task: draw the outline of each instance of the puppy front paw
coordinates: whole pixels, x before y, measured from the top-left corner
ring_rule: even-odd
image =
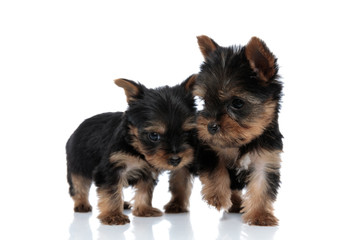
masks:
[[[82,212],[80,213],[91,212],[92,210],[92,206],[90,204],[86,203],[81,203],[74,206],[74,212]]]
[[[180,204],[180,203],[175,201],[171,201],[164,206],[165,212],[166,213],[179,213],[188,212],[188,210],[186,206],[183,205],[185,204]]]
[[[278,219],[271,213],[265,212],[261,212],[263,213],[254,213],[256,214],[249,213],[245,213],[243,216],[243,218],[244,222],[250,225],[265,226],[277,226],[278,224]]]
[[[159,209],[147,206],[145,207],[138,207],[134,208],[132,212],[134,216],[143,217],[158,217],[163,215],[163,214]]]
[[[130,223],[129,217],[121,213],[115,213],[117,214],[112,213],[114,214],[101,215],[98,217],[103,224],[108,225],[124,225],[128,223]]]
[[[220,211],[221,209],[222,208],[226,210],[230,208],[232,205],[232,203],[230,199],[231,193],[231,192],[224,191],[223,193],[208,194],[204,195],[203,194],[203,199],[210,205],[214,206],[216,209]]]

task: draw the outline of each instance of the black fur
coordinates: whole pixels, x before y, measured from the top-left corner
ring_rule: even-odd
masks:
[[[211,172],[215,169],[218,164],[219,159],[215,151],[209,146],[204,143],[198,143],[197,146],[197,151],[195,161],[193,165],[195,166],[193,173],[197,174],[197,175],[202,172]]]
[[[156,175],[159,171],[177,169],[164,159],[160,166],[147,161],[146,154],[154,154],[160,150],[169,155],[181,154],[185,150],[193,149],[196,142],[195,116],[196,110],[194,100],[188,85],[189,77],[183,84],[172,87],[167,86],[154,89],[149,89],[142,85],[129,80],[122,80],[134,89],[128,90],[124,88],[128,98],[129,107],[126,112],[106,113],[100,114],[85,120],[73,133],[66,144],[68,181],[70,186],[70,195],[74,196],[75,192],[71,178],[72,174],[93,180],[98,188],[105,189],[111,194],[115,191],[121,177],[126,168],[126,163],[122,165],[109,160],[113,153],[119,152],[142,159],[146,164],[146,168],[133,169],[131,173],[126,180],[129,185],[134,185],[141,180],[147,182],[152,181],[156,184]],[[147,129],[154,124],[159,124],[164,127],[165,131],[158,142],[153,142],[149,139]],[[185,121],[189,122],[193,121],[194,128],[184,131],[182,127]],[[191,162],[182,167],[192,168]],[[137,136],[132,133],[131,128],[137,131]],[[140,152],[139,143],[143,148],[145,152]]]
[[[87,119],[82,123],[80,125],[71,136],[67,142],[66,147],[68,170],[72,173],[78,174],[91,179],[93,171],[100,162],[103,156],[106,151],[115,131],[122,119],[123,113],[119,112],[117,113],[105,113],[97,115]]]
[[[268,172],[266,178],[267,178],[267,182],[269,185],[268,194],[274,202],[276,200],[277,192],[278,194],[278,189],[280,186],[281,181],[280,180],[280,174],[279,169],[273,169],[276,171],[272,172]]]
[[[200,67],[200,71],[195,84],[206,90],[205,96],[202,96],[204,101],[204,109],[198,113],[207,118],[214,118],[219,120],[223,114],[227,114],[230,110],[223,106],[227,106],[231,103],[221,101],[219,98],[218,90],[222,88],[225,81],[232,88],[242,89],[242,91],[246,92],[262,102],[273,100],[277,102],[275,113],[272,123],[268,125],[262,134],[247,144],[239,146],[239,158],[250,152],[259,151],[263,149],[270,150],[282,150],[283,146],[282,139],[283,137],[279,130],[278,121],[278,113],[280,109],[280,102],[282,95],[282,84],[279,80],[278,69],[275,58],[275,73],[266,83],[257,77],[257,73],[252,69],[245,53],[246,46],[238,46],[222,47],[212,41],[217,47],[215,51],[210,52],[203,63]],[[234,118],[239,119],[248,117],[254,111],[252,106],[249,103],[238,112],[231,112]],[[217,160],[212,160],[199,165],[200,170],[206,168],[210,169],[217,165],[212,162]]]
[[[239,46],[221,47],[213,40],[206,36],[199,36],[198,40],[199,46],[205,60],[200,67],[200,71],[196,80],[194,93],[204,100],[204,107],[198,114],[199,137],[202,144],[211,147],[206,150],[206,155],[213,156],[207,159],[198,158],[197,163],[200,176],[204,176],[209,179],[203,183],[208,184],[204,198],[207,202],[218,208],[223,207],[213,196],[219,195],[222,200],[226,191],[210,192],[218,190],[208,185],[221,184],[221,181],[213,181],[207,177],[213,171],[217,171],[218,166],[222,168],[226,167],[229,174],[231,190],[241,190],[247,186],[250,181],[256,181],[259,172],[266,178],[263,188],[269,193],[264,197],[275,201],[280,182],[280,159],[278,154],[282,151],[283,145],[282,141],[283,137],[279,130],[278,116],[282,94],[282,84],[279,80],[277,60],[267,47],[264,42],[257,38],[252,38],[247,46]],[[276,225],[276,218],[265,223],[258,223],[266,225]],[[254,161],[264,161],[264,168],[258,167]],[[249,223],[258,222],[257,219],[250,219]],[[268,159],[259,159],[263,157]]]
[[[235,169],[228,168],[229,174],[231,181],[231,183],[230,188],[233,190],[240,190],[244,189],[248,181],[248,178],[251,172],[251,170],[242,170],[239,172]]]

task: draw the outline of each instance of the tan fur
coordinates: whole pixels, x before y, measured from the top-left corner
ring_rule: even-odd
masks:
[[[123,186],[124,187],[128,187],[128,184],[127,179],[130,178],[137,178],[139,173],[139,172],[135,170],[141,169],[142,171],[152,172],[154,178],[156,178],[159,172],[160,171],[156,169],[151,166],[144,160],[139,157],[136,157],[120,151],[112,154],[111,154],[110,158],[110,162],[115,164],[115,166],[123,167],[122,177],[121,182]]]
[[[265,103],[264,104],[263,111],[255,116],[257,117],[250,116],[250,119],[246,120],[240,125],[226,114],[221,120],[221,127],[223,134],[227,136],[230,140],[227,141],[236,141],[238,146],[249,143],[254,139],[259,136],[263,133],[265,128],[270,124],[274,116],[276,106],[276,102],[270,101]]]
[[[138,138],[138,130],[135,126],[129,125],[129,134],[137,138]]]
[[[198,135],[199,139],[203,140],[205,142],[210,142],[211,138],[210,138],[211,136],[209,132],[207,127],[211,120],[204,117],[200,115],[199,115],[197,119],[197,125]]]
[[[257,72],[260,78],[265,81],[270,80],[268,79],[275,75],[275,58],[263,41],[258,38],[254,37],[249,41],[249,42],[246,47],[245,52],[247,59],[248,59],[253,70]]]
[[[123,208],[124,203],[122,197],[122,188],[128,186],[127,178],[138,178],[139,170],[151,172],[155,180],[160,172],[153,168],[144,160],[138,157],[135,157],[126,153],[120,151],[113,153],[110,157],[110,162],[115,164],[124,168],[122,173],[122,177],[119,182],[118,188],[115,194],[110,195],[105,191],[99,191],[99,195],[100,199],[103,198],[99,203],[99,208],[101,213],[99,217],[106,225],[107,218],[114,222],[113,217],[109,218],[108,210],[117,213],[120,208],[120,213],[121,213]],[[136,216],[143,216],[147,217],[152,216],[160,216],[162,215],[161,211],[152,207],[151,203],[154,186],[154,181],[149,181],[145,182],[140,180],[135,186],[136,190],[133,207],[133,214]],[[116,214],[115,214],[117,219],[121,217],[117,216],[123,214]],[[124,225],[126,222],[124,219]],[[122,222],[117,224],[123,224]]]
[[[241,125],[230,117],[228,114],[224,114],[218,123],[220,127],[219,132],[212,136],[208,131],[207,127],[209,123],[213,121],[212,119],[208,119],[201,116],[198,117],[197,122],[197,126],[198,130],[199,138],[208,143],[215,146],[223,148],[226,147],[237,147],[241,145],[246,144],[250,142],[254,139],[259,136],[263,133],[265,128],[270,124],[274,116],[276,107],[276,102],[272,101],[267,101],[264,105],[262,109],[255,116],[257,117],[249,116],[249,120],[243,119]]]
[[[164,206],[165,212],[168,213],[173,213],[188,212],[189,200],[191,194],[192,184],[192,177],[188,169],[186,168],[180,168],[182,169],[175,170],[170,174],[170,178],[169,182],[170,188],[170,192],[172,193],[172,197],[169,203]]]
[[[158,123],[152,123],[151,126],[148,127],[144,129],[145,131],[150,132],[154,132],[159,134],[162,135],[166,132],[166,128],[164,124]]]
[[[186,90],[190,91],[193,87],[195,83],[195,81],[198,75],[197,74],[193,74],[186,82],[185,87]]]
[[[252,225],[271,226],[278,224],[278,220],[273,214],[273,201],[268,195],[268,190],[269,186],[267,184],[266,177],[266,173],[273,171],[280,168],[280,161],[279,151],[270,152],[266,151],[263,151],[259,153],[252,153],[250,157],[252,162],[252,166],[253,170],[249,178],[249,181],[247,185],[247,190],[242,204],[244,213],[243,217],[244,221]]]
[[[219,166],[210,173],[200,173],[200,179],[203,185],[202,193],[205,201],[219,210],[222,208],[226,209],[230,212],[240,212],[244,213],[243,218],[245,222],[251,225],[270,226],[278,225],[278,220],[273,214],[273,200],[269,197],[268,192],[269,187],[266,180],[266,174],[280,168],[280,151],[273,151],[271,152],[263,150],[258,153],[248,153],[251,160],[250,166],[253,170],[249,178],[249,181],[246,188],[246,195],[242,198],[241,191],[230,191],[230,182],[227,170],[224,165],[234,162],[230,158],[226,159],[222,158],[222,154],[219,154],[221,160]],[[241,166],[242,157],[237,164]]]
[[[205,59],[206,58],[207,58],[211,52],[215,51],[216,49],[217,48],[212,39],[204,35],[197,37],[199,47],[201,52]]]
[[[131,166],[135,167],[142,168],[147,166],[146,162],[139,157],[134,156],[121,151],[119,151],[111,154],[109,160],[111,163],[115,163],[118,166],[122,165]]]
[[[199,176],[202,183],[203,187],[201,192],[205,201],[210,205],[215,206],[219,210],[222,208],[226,209],[230,208],[232,204],[231,200],[230,179],[228,171],[225,166],[224,161],[220,160],[219,164],[214,170],[209,173],[203,173]]]
[[[135,127],[130,125],[129,128],[129,135],[131,136],[131,140],[130,144],[138,151],[140,152],[141,150],[141,144],[139,140],[139,138],[138,129]]]
[[[168,160],[171,158],[172,154],[167,154],[164,150],[160,149],[154,154],[153,155],[145,153],[145,157],[149,163],[157,168],[167,170],[172,170],[179,169],[189,164],[193,161],[193,157],[194,153],[193,149],[190,146],[184,151],[176,155],[178,156],[182,159],[178,166],[173,166],[169,164],[168,165]]]
[[[194,153],[193,148],[190,146],[184,151],[176,155],[182,158],[182,159],[179,165],[176,166],[176,167],[169,164],[168,161],[172,156],[172,154],[168,154],[167,152],[160,148],[153,154],[146,152],[145,148],[139,140],[138,137],[138,131],[139,130],[134,127],[130,127],[130,133],[133,137],[131,144],[135,149],[143,154],[148,162],[154,167],[161,170],[172,170],[181,168],[189,164],[193,161],[193,157]],[[185,122],[183,126],[183,128],[193,127],[193,126],[190,119],[189,121]]]
[[[241,134],[243,134],[238,123],[230,118],[227,114],[222,117],[220,128],[219,131],[214,135],[210,134],[208,130],[208,124],[213,121],[209,119],[199,116],[197,120],[198,135],[199,139],[203,140],[212,146],[219,148],[237,147],[243,143],[243,139]]]
[[[241,191],[236,190],[232,190],[231,197],[232,206],[229,208],[228,212],[233,213],[240,213],[242,202],[242,200],[241,195],[242,195]]]
[[[75,195],[71,197],[74,201],[74,211],[77,212],[88,212],[92,210],[92,208],[90,204],[88,199],[90,187],[92,182],[92,180],[75,174],[71,174],[71,179],[73,186]]]
[[[98,188],[97,191],[99,199],[98,206],[100,213],[98,217],[103,224],[112,225],[123,225],[130,222],[128,216],[123,214],[123,205],[124,203],[122,190],[123,186],[120,181],[114,193],[110,193],[108,189],[104,189]]]
[[[213,150],[215,150],[220,158],[221,160],[222,158],[224,162],[225,161],[227,166],[233,166],[233,165],[236,161],[238,158],[239,153],[239,149],[237,148],[223,148],[215,146],[211,146]]]
[[[147,182],[143,181],[139,181],[135,186],[136,190],[134,201],[133,211],[132,212],[134,216],[148,217],[152,217],[161,216],[162,212],[158,209],[152,207],[152,198],[153,194],[154,184],[152,181]]]
[[[204,98],[206,92],[203,86],[202,88],[200,85],[195,85],[192,92],[193,96],[199,96],[200,98]]]
[[[182,126],[182,129],[186,132],[191,130],[196,129],[197,126],[196,123],[195,117],[190,117],[186,119]]]
[[[120,87],[124,89],[126,97],[127,97],[127,102],[129,102],[135,100],[135,95],[136,97],[139,93],[139,91],[138,87],[125,79],[120,79],[122,78],[114,80],[115,84]]]
[[[163,169],[167,169],[170,167],[172,167],[168,164],[168,160],[170,157],[170,155],[165,151],[161,149],[158,149],[155,153],[151,155],[143,152],[144,155],[148,162],[157,168]]]
[[[277,225],[277,220],[273,214],[272,204],[275,197],[268,178],[271,172],[277,178],[280,165],[279,151],[267,151],[259,148],[253,152],[247,152],[239,159],[239,147],[246,145],[263,134],[265,130],[272,124],[276,124],[277,101],[269,100],[265,102],[251,93],[246,91],[243,86],[227,78],[225,58],[222,51],[219,51],[219,62],[217,67],[222,67],[225,72],[212,76],[218,79],[216,89],[210,89],[206,84],[207,79],[199,79],[199,83],[194,88],[193,94],[206,100],[211,96],[215,97],[207,104],[214,104],[214,108],[199,114],[197,121],[198,136],[201,141],[207,143],[217,154],[219,158],[219,165],[210,172],[200,172],[200,179],[203,185],[202,193],[206,201],[217,208],[225,208],[232,212],[243,210],[245,223],[257,225]],[[262,40],[253,37],[244,49],[246,57],[252,69],[262,81],[258,82],[264,86],[273,78],[277,70],[276,59]],[[240,191],[231,191],[229,174],[226,167],[239,173],[243,170],[249,170],[246,182],[246,193],[243,197]],[[200,36],[198,40],[199,48],[207,62],[212,52],[216,50],[218,46],[212,39],[206,36]],[[244,115],[237,114],[238,106],[231,104],[237,98],[244,102]],[[217,128],[209,131],[208,126],[215,126],[216,123]],[[207,91],[211,91],[208,95]],[[270,179],[275,181],[278,179]]]

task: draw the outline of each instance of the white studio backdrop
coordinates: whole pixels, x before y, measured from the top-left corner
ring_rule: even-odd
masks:
[[[75,231],[83,232],[82,239],[141,238],[148,234],[154,239],[176,239],[176,234],[187,233],[187,239],[229,239],[234,236],[240,239],[322,239],[330,237],[341,239],[358,239],[359,191],[359,102],[359,70],[360,42],[358,4],[354,1],[178,1],[0,1],[0,100],[1,112],[0,123],[1,169],[0,180],[2,192],[0,199],[1,228],[0,239],[68,239]],[[95,188],[91,193],[91,202],[95,209],[91,216],[74,216],[66,179],[65,142],[77,126],[86,118],[102,112],[126,110],[125,94],[112,81],[119,77],[138,81],[148,87],[178,84],[190,75],[199,71],[199,66],[203,60],[197,45],[196,36],[206,34],[222,46],[247,43],[253,35],[263,39],[277,57],[284,86],[284,95],[280,119],[280,127],[285,137],[282,171],[282,185],[275,207],[281,226],[271,229],[252,227],[241,223],[241,217],[229,216],[206,206],[200,195],[200,183],[196,179],[192,196],[190,214],[178,220],[167,217],[145,220],[134,218],[129,226],[120,230],[99,225],[97,217]],[[160,209],[170,197],[167,191],[167,175],[163,174],[154,195],[154,205]],[[131,189],[125,192],[131,199]]]

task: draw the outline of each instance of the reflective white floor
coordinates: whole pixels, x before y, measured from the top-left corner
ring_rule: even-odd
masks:
[[[196,203],[189,213],[177,214],[165,214],[161,217],[155,218],[149,218],[133,217],[130,210],[124,212],[130,216],[131,223],[124,226],[109,226],[101,225],[96,218],[96,213],[83,214],[79,213],[74,213],[72,222],[69,226],[69,231],[70,239],[147,239],[151,240],[156,239],[241,239],[273,239],[279,227],[251,227],[242,223],[241,214],[231,214],[223,212],[217,212],[216,210],[208,208],[203,202],[197,202],[199,196],[193,196],[191,201]],[[195,189],[197,190],[199,184],[196,180]],[[167,180],[164,175],[162,180]]]
[[[243,223],[240,214],[232,214],[221,212],[209,207],[202,201],[199,193],[200,189],[199,180],[195,180],[191,203],[190,213],[180,214],[166,214],[161,217],[153,218],[133,217],[130,210],[124,212],[130,217],[131,223],[123,226],[107,226],[100,224],[97,216],[95,188],[91,192],[91,202],[94,207],[93,213],[73,213],[71,199],[66,192],[67,188],[65,179],[54,188],[36,188],[35,182],[31,179],[24,182],[24,190],[27,194],[25,200],[18,194],[9,195],[7,199],[2,195],[1,235],[6,237],[1,239],[81,239],[85,240],[98,239],[127,239],[148,240],[185,239],[193,240],[214,239],[258,239],[262,240],[273,239],[358,239],[358,224],[357,217],[360,212],[356,204],[359,199],[358,193],[340,193],[343,191],[336,191],[312,187],[309,181],[303,181],[305,187],[295,183],[297,180],[293,178],[287,179],[288,174],[297,177],[296,173],[284,174],[283,183],[278,200],[275,205],[275,214],[280,220],[280,225],[276,227],[264,227],[250,226]],[[155,191],[153,205],[160,208],[170,199],[167,190],[167,175],[162,175],[158,186]],[[43,185],[48,187],[60,180],[50,178],[49,183]],[[132,191],[126,190],[125,195],[128,200],[132,196]],[[291,171],[285,167],[282,171]],[[58,174],[53,174],[58,178]]]
[[[69,229],[70,237],[69,239],[147,239],[151,240],[156,239],[211,239],[273,239],[278,228],[267,228],[251,227],[243,225],[242,224],[238,217],[232,214],[224,214],[221,217],[212,219],[211,221],[218,221],[217,228],[212,229],[205,226],[197,226],[197,228],[194,232],[193,226],[200,225],[201,224],[193,224],[194,219],[188,214],[166,215],[158,219],[140,218],[133,218],[131,224],[126,226],[116,226],[114,227],[101,225],[97,228],[92,230],[89,221],[91,214],[75,214],[74,219]],[[201,222],[201,219],[196,220]],[[208,224],[210,222],[208,218]]]
[[[359,213],[359,208],[355,207],[355,199],[360,197],[355,193],[349,193],[348,205],[339,208],[333,205],[340,202],[344,196],[332,196],[328,193],[319,189],[319,194],[313,194],[314,199],[301,199],[302,191],[287,189],[288,184],[280,191],[279,198],[275,205],[276,213],[280,220],[280,225],[276,227],[264,227],[250,226],[243,223],[240,214],[231,214],[208,207],[201,199],[199,192],[201,183],[196,179],[194,185],[194,190],[191,200],[191,208],[189,213],[179,214],[165,214],[161,217],[155,218],[132,217],[131,210],[124,211],[130,217],[131,223],[124,226],[107,226],[100,224],[96,217],[98,213],[96,207],[93,213],[84,214],[78,213],[72,213],[71,199],[65,200],[67,208],[63,207],[60,215],[51,217],[55,222],[39,223],[39,231],[46,231],[47,225],[54,225],[64,229],[56,229],[61,239],[66,235],[70,239],[171,239],[256,239],[264,240],[269,239],[358,239],[357,226],[358,222],[354,221],[355,215]],[[154,206],[161,208],[168,199],[166,175],[162,175],[154,197]],[[96,197],[93,190],[92,203],[96,203]],[[130,196],[132,191],[126,190],[125,195]],[[54,236],[50,231],[49,235]]]

